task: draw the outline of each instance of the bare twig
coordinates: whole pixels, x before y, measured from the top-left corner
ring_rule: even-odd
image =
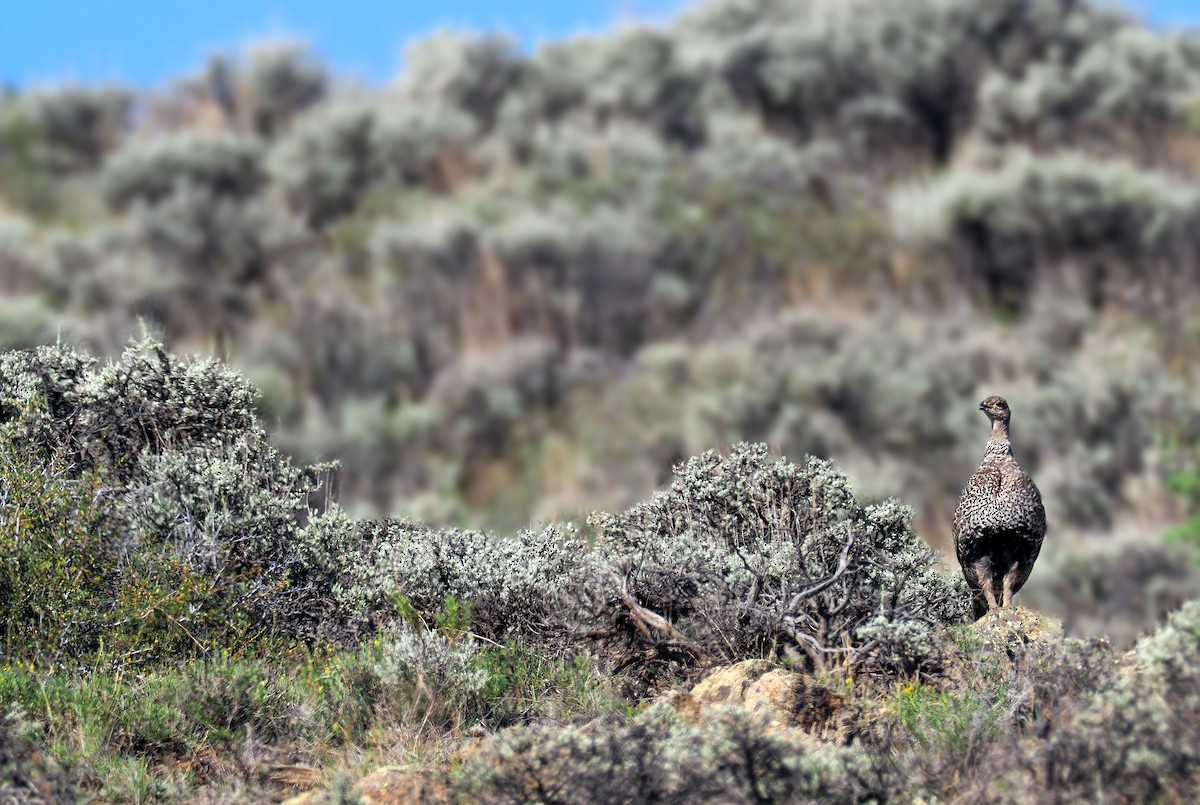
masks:
[[[647,638],[653,639],[652,630],[663,634],[693,652],[698,656],[703,656],[704,652],[684,635],[674,628],[667,618],[647,608],[640,605],[628,590],[628,574],[621,584],[621,600],[629,609],[635,624]]]
[[[795,594],[789,602],[788,611],[795,611],[803,600],[819,593],[830,587],[845,573],[849,563],[849,555],[856,538],[850,525],[847,526],[848,535],[847,540],[840,554],[838,564],[832,574],[824,579],[809,586]]]

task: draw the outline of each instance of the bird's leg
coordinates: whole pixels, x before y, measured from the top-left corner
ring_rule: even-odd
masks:
[[[1002,606],[1006,608],[1011,608],[1013,604],[1014,589],[1016,585],[1017,577],[1020,571],[1020,564],[1014,563],[1010,568],[1003,579],[1002,602]]]
[[[975,564],[975,570],[982,592],[987,603],[989,612],[999,609],[993,585],[993,580],[990,563],[984,559]]]

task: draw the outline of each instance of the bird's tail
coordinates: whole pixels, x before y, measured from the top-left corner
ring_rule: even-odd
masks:
[[[989,612],[989,608],[987,602],[982,592],[977,591],[973,596],[972,601],[973,617],[976,622]]]

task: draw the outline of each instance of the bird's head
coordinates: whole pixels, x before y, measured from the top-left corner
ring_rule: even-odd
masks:
[[[1008,404],[1005,399],[999,396],[991,395],[980,402],[979,409],[985,413],[991,421],[1001,421],[1006,423],[1010,421],[1011,412]]]

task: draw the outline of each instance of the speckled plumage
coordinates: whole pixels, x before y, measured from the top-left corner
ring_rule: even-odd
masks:
[[[992,610],[1012,606],[1012,596],[1026,583],[1041,547],[1046,530],[1045,512],[1039,491],[1029,475],[1022,470],[1013,455],[1009,439],[1010,409],[1003,397],[991,396],[981,402],[980,408],[991,420],[992,428],[981,465],[968,481],[960,496],[953,522],[955,548],[965,579],[975,595],[974,606],[977,619]]]

